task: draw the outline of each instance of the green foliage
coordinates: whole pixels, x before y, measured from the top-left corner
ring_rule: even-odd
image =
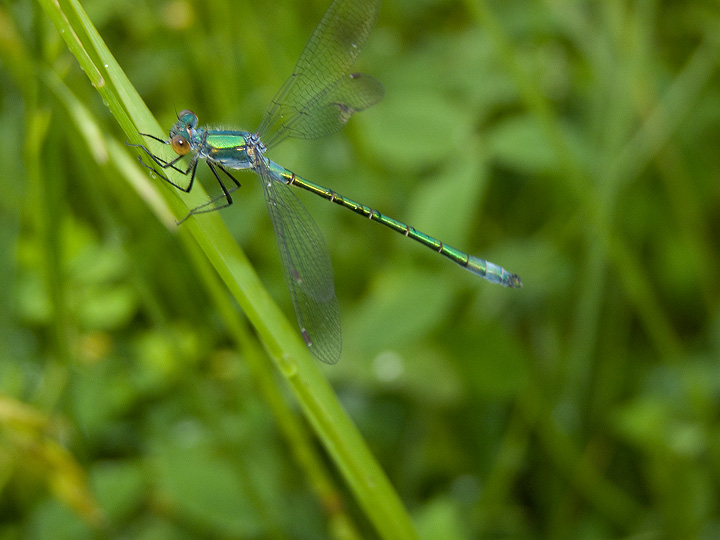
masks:
[[[344,133],[318,141],[286,141],[270,157],[302,175],[521,275],[525,288],[511,291],[486,283],[397,235],[301,192],[330,245],[343,321],[344,357],[333,367],[318,366],[304,352],[294,322],[283,319],[237,250],[239,243],[288,318],[292,316],[273,235],[254,176],[246,174],[232,208],[174,227],[174,218],[203,194],[179,195],[142,169],[124,140],[137,140],[137,129],[162,136],[180,109],[191,108],[208,125],[253,129],[330,0],[259,2],[200,1],[87,2],[84,9],[123,72],[106,62],[71,3],[39,2],[4,2],[0,8],[0,164],[0,538],[328,538],[406,537],[405,510],[422,538],[715,538],[720,530],[718,491],[720,360],[720,189],[718,185],[720,14],[713,3],[387,1],[357,69],[377,76],[387,89],[385,101],[353,118]],[[374,455],[335,406],[337,394]],[[67,48],[63,24],[77,32],[83,47]],[[376,464],[385,472],[406,507],[401,509]],[[134,91],[161,122],[158,127]]]

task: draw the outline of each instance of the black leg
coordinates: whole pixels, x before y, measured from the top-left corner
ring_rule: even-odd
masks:
[[[126,142],[128,146],[139,148],[145,153],[160,170],[147,163],[139,155],[138,158],[142,165],[176,188],[188,194],[194,184],[199,157],[195,154],[188,165],[184,170],[175,165],[186,156],[179,156],[172,160],[164,160],[152,153],[145,145]],[[239,181],[221,165],[207,160],[208,166],[214,175],[220,186],[222,194],[203,204],[193,209],[183,218],[176,223],[180,224],[192,215],[214,211],[230,206],[233,202],[231,194],[242,186]],[[162,171],[162,170],[170,168],[179,173],[190,177],[188,184],[185,188],[170,180]],[[223,181],[217,171],[219,169],[235,184],[228,188]],[[168,141],[149,134],[141,133],[139,134],[166,145],[170,145]],[[216,204],[223,199],[226,201],[221,204]]]
[[[191,210],[188,215],[181,219],[178,224],[182,223],[192,215],[196,214],[207,213],[228,207],[233,204],[231,194],[242,186],[238,180],[223,167],[217,164],[207,161],[208,166],[215,176],[223,192],[209,201]],[[217,169],[221,171],[233,182],[234,186],[227,187],[218,174]],[[225,198],[225,203],[217,205],[216,203]]]
[[[143,161],[141,156],[137,156],[142,165],[176,188],[185,192],[189,192],[193,184],[198,158],[192,159],[185,171],[175,165],[186,156],[179,156],[172,160],[166,161],[153,154],[147,147],[141,144],[137,144],[126,142],[128,146],[134,147],[142,149],[155,164],[162,169],[170,168],[181,174],[186,176],[191,174],[190,181],[186,187],[179,185],[172,181],[162,172],[151,165],[149,165]],[[149,134],[140,133],[140,134],[167,145],[169,142]]]

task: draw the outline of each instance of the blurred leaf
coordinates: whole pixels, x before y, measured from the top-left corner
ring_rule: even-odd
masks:
[[[92,287],[79,297],[78,308],[80,308],[79,319],[84,328],[95,330],[107,330],[123,326],[132,318],[137,307],[137,300],[132,287],[128,285],[111,287]]]
[[[147,482],[146,473],[140,465],[136,462],[117,460],[110,460],[103,462],[96,462],[91,470],[91,482],[100,504],[112,521],[117,521],[129,518],[133,512],[137,511],[141,507]]]
[[[94,538],[92,530],[78,518],[75,514],[50,499],[39,505],[31,517],[25,538],[29,540],[89,540]]]
[[[468,121],[461,108],[455,106],[441,96],[421,89],[411,95],[401,96],[389,95],[382,101],[380,114],[369,115],[363,120],[369,149],[381,159],[385,168],[405,175],[436,165],[457,147],[469,133]]]
[[[363,303],[353,310],[346,323],[354,326],[354,334],[362,337],[362,343],[349,343],[348,348],[352,350],[381,350],[385,348],[396,350],[404,343],[423,339],[435,321],[449,310],[452,299],[450,295],[452,288],[450,282],[437,280],[431,272],[412,269],[399,269],[384,273],[376,279],[371,290]]]
[[[527,355],[516,340],[505,333],[502,326],[475,324],[471,321],[464,321],[463,326],[465,330],[472,328],[472,336],[467,338],[467,342],[473,347],[464,346],[465,354],[457,359],[456,366],[465,385],[469,387],[470,394],[492,400],[501,400],[513,398],[528,381],[530,374]]]
[[[203,526],[233,535],[256,536],[261,529],[258,513],[247,493],[247,487],[237,469],[237,465],[223,459],[210,449],[202,446],[187,445],[174,447],[167,446],[155,457],[156,465],[161,476],[162,496],[168,499],[167,503],[177,507],[180,512],[186,514]]]
[[[465,527],[462,522],[462,509],[458,506],[456,502],[449,498],[442,498],[429,502],[421,511],[418,520],[418,525],[420,532],[422,538],[429,540],[442,540],[451,538],[458,540],[469,539],[470,537]]]
[[[495,126],[487,135],[490,155],[507,167],[517,170],[524,174],[538,174],[552,172],[557,166],[554,152],[547,140],[546,134],[535,117],[525,114],[511,117]]]

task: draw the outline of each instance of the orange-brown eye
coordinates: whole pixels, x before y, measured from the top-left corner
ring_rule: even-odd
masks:
[[[190,151],[190,145],[186,138],[181,135],[175,135],[170,142],[173,149],[178,155],[187,155]]]

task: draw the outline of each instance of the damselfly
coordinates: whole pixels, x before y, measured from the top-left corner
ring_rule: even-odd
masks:
[[[142,135],[171,146],[178,157],[167,161],[154,154],[145,146],[139,145],[155,164],[146,166],[175,187],[188,193],[192,189],[199,161],[205,161],[223,191],[219,196],[194,209],[184,218],[228,206],[233,202],[231,194],[241,186],[229,170],[252,169],[259,177],[275,233],[290,294],[303,339],[313,354],[323,362],[334,364],[339,358],[341,350],[340,318],[329,253],[316,223],[289,187],[296,186],[351,210],[417,241],[488,281],[517,289],[522,286],[520,277],[493,263],[458,250],[401,222],[301,177],[267,158],[265,152],[287,138],[317,138],[333,133],[342,128],[354,113],[376,104],[384,94],[383,86],[372,76],[349,72],[377,20],[380,0],[335,0],[325,14],[306,45],[291,75],[276,94],[256,132],[198,128],[198,117],[190,110],[181,110],[167,140],[146,134]],[[173,182],[157,168],[174,170],[190,178],[185,186]]]

